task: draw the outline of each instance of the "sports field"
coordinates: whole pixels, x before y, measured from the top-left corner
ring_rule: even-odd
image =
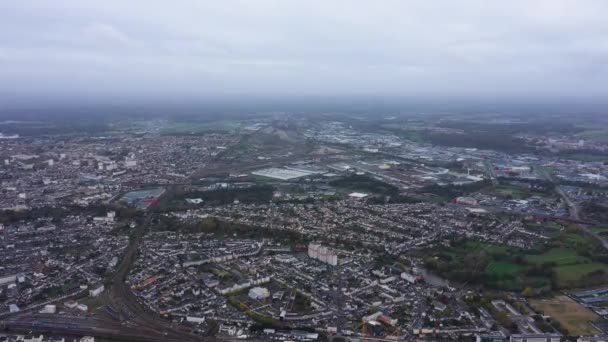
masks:
[[[566,296],[562,295],[551,299],[539,299],[531,300],[530,303],[535,310],[540,311],[551,316],[561,323],[560,324],[568,330],[571,335],[596,335],[600,333],[590,323],[600,318],[595,313]]]

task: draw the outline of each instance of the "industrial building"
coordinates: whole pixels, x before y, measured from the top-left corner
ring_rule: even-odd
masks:
[[[268,168],[252,172],[252,175],[264,177],[281,180],[292,180],[312,175],[318,173],[318,172],[292,168]]]

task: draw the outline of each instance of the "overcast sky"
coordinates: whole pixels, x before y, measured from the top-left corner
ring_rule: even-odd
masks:
[[[566,0],[448,0],[392,1],[388,0],[348,1],[318,0],[246,0],[242,1],[220,0],[5,0],[0,2],[0,98],[6,102],[16,98],[141,98],[180,98],[253,95],[272,96],[299,95],[483,96],[509,97],[560,96],[591,97],[608,95],[608,1]]]

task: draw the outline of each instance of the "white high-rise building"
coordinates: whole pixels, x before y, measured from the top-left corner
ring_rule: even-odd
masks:
[[[313,243],[310,243],[308,247],[308,255],[309,257],[314,259],[318,259],[318,255],[319,249],[321,246],[321,245]]]
[[[308,247],[308,256],[311,258],[316,259],[324,263],[334,266],[338,265],[338,260],[336,252],[329,248],[315,243],[310,243]]]

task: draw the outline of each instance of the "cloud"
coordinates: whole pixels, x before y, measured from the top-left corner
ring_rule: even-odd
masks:
[[[84,2],[76,0],[57,0],[50,2],[21,0],[0,2],[0,76],[4,76],[0,91],[16,86],[25,94],[57,93],[63,83],[72,92],[83,91],[101,96],[107,91],[120,91],[124,96],[139,95],[196,96],[200,91],[209,97],[215,94],[298,95],[383,94],[397,96],[435,95],[482,96],[607,96],[604,79],[608,79],[608,49],[605,38],[608,34],[608,2],[601,0],[524,0],[499,1],[473,0],[397,0],[375,1],[326,0],[290,1],[270,0],[180,1],[172,4],[162,0],[93,0]]]
[[[124,45],[132,44],[133,40],[125,33],[110,25],[102,23],[95,23],[86,26],[82,29],[85,38],[97,41],[116,43]]]

